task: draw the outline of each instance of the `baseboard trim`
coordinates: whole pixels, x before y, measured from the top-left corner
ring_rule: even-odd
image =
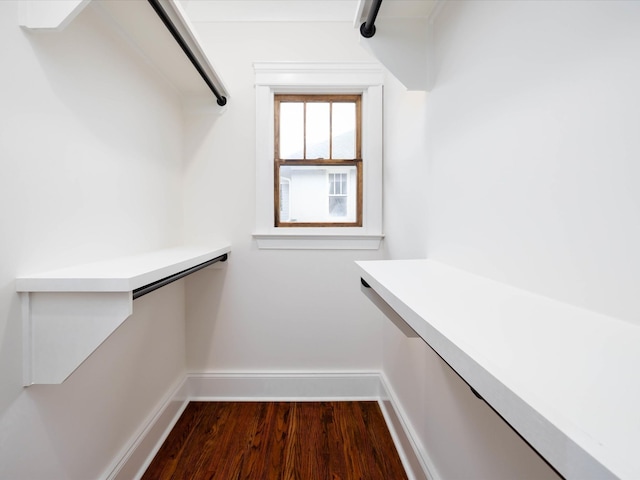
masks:
[[[107,480],[129,480],[141,477],[144,472],[184,410],[189,401],[188,392],[188,378],[182,378],[168,393],[155,411],[149,416],[140,429],[118,457],[116,462],[103,478]]]
[[[332,400],[377,400],[380,396],[380,385],[379,374],[374,372],[352,373],[266,373],[217,373],[191,374],[188,378],[191,399],[239,401],[247,400],[258,401],[309,401]]]
[[[416,479],[427,480],[442,480],[430,457],[423,447],[414,429],[408,419],[409,418],[402,407],[388,381],[383,373],[380,374],[381,389],[384,393],[380,401],[381,409],[400,455],[407,455],[403,459],[403,463],[407,472],[411,471],[415,476]]]
[[[130,443],[105,480],[126,480],[140,478],[177,421],[189,401],[327,401],[370,400],[378,401],[397,449],[410,480],[440,480],[416,438],[415,434],[382,374],[378,372],[296,373],[279,372],[249,373],[189,373],[171,392]]]

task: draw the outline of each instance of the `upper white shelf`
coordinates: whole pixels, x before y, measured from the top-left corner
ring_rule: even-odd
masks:
[[[537,295],[429,260],[359,261],[362,277],[382,299],[563,476],[570,479],[640,478],[640,327],[623,321]]]
[[[77,368],[132,314],[134,298],[207,265],[215,259],[225,260],[231,248],[225,244],[208,247],[184,247],[162,250],[141,255],[120,258],[109,261],[82,265],[16,278],[16,289],[21,295],[23,319],[23,385],[61,383]]]
[[[134,256],[123,257],[107,261],[85,264],[16,278],[16,291],[21,292],[131,292],[141,287],[188,269],[230,252],[230,245],[209,247],[199,247],[189,246],[166,249]]]
[[[368,39],[359,35],[361,46],[367,50],[397,78],[408,90],[421,91],[430,91],[434,86],[436,61],[433,50],[434,22],[445,1],[439,0],[401,1],[382,1],[375,23],[375,34]],[[353,26],[359,31],[362,24],[366,22],[373,4],[372,0],[359,0]]]
[[[20,0],[20,26],[32,30],[62,30],[79,15],[81,11],[89,6],[96,8],[113,21],[117,29],[158,71],[167,81],[175,87],[184,100],[208,101],[215,105],[215,98],[206,81],[210,82],[221,96],[228,97],[228,92],[223,82],[205,53],[192,25],[178,1],[174,0],[158,0],[154,2],[164,13],[199,67],[202,72],[198,72],[177,41],[147,0],[68,0],[62,1]]]

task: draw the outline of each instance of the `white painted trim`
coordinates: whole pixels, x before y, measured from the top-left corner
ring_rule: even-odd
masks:
[[[382,116],[384,71],[378,63],[302,63],[280,62],[278,63],[254,63],[256,96],[256,224],[254,236],[257,241],[258,248],[299,249],[372,249],[379,248],[382,231],[382,142],[383,120]],[[362,94],[362,122],[363,190],[363,227],[340,227],[318,228],[294,227],[280,228],[274,227],[274,197],[273,193],[274,177],[273,159],[274,143],[274,96],[278,93],[346,93]]]
[[[347,92],[356,92],[360,89],[372,86],[382,86],[384,82],[384,71],[380,63],[364,62],[352,63],[308,62],[261,62],[253,64],[256,78],[255,86],[266,86],[276,89],[280,93],[291,92],[297,93],[309,92],[308,88],[320,91],[317,93],[333,93],[336,88],[343,89]]]
[[[315,235],[294,233],[288,234],[285,233],[281,234],[252,234],[257,243],[259,249],[316,249],[339,250],[378,250],[384,235],[353,235],[349,234],[339,235],[325,235],[319,234]]]
[[[118,456],[115,461],[101,478],[105,480],[128,480],[141,477],[176,423],[189,402],[188,389],[188,378],[186,377],[180,380],[153,412],[149,416]]]
[[[101,478],[105,480],[122,480],[137,479],[141,477],[184,410],[189,401],[332,401],[371,400],[378,401],[399,455],[410,480],[441,480],[417,438],[416,434],[382,373],[378,372],[322,372],[310,373],[288,372],[263,372],[255,373],[213,372],[189,374],[173,388],[156,410],[151,414],[111,466]]]
[[[190,374],[189,381],[191,398],[212,400],[293,401],[350,400],[377,400],[380,396],[380,387],[379,374],[375,372],[349,373],[266,373],[210,373]]]
[[[406,470],[410,478],[429,480],[442,480],[428,453],[424,448],[408,417],[386,377],[382,371],[380,375],[381,389],[383,395],[379,402],[388,427],[391,433]]]

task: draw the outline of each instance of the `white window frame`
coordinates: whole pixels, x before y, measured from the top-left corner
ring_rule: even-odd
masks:
[[[256,228],[253,235],[260,249],[378,249],[384,236],[382,232],[382,141],[383,123],[382,114],[384,71],[378,63],[339,64],[325,63],[254,63],[256,96]],[[274,94],[362,94],[362,126],[363,210],[361,227],[274,227]]]

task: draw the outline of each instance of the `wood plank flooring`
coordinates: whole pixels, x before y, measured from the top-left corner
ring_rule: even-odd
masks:
[[[377,402],[190,402],[186,409],[143,476],[143,480],[185,479],[192,480],[264,480],[271,479],[294,480],[402,480],[407,478]]]

